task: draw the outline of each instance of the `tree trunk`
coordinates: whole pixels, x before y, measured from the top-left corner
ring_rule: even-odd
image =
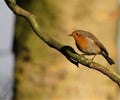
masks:
[[[16,54],[15,80],[15,100],[30,100],[94,100],[116,100],[118,96],[118,88],[116,84],[108,78],[99,72],[87,68],[82,66],[81,64],[79,68],[69,62],[63,55],[59,53],[55,50],[49,47],[35,35],[27,21],[20,17],[16,17],[15,33],[14,50]],[[91,0],[68,0],[70,1],[64,0],[29,0],[29,3],[24,0],[17,0],[17,4],[36,15],[38,18],[41,30],[47,33],[52,37],[61,42],[65,44],[73,46],[78,53],[80,53],[75,46],[73,38],[68,37],[68,34],[77,29],[85,30],[95,34],[98,38],[104,45],[107,49],[110,54],[110,57],[114,59],[116,63],[113,67],[114,70],[116,70],[115,66],[117,65],[117,58],[116,41],[117,31],[116,33],[117,27],[117,10],[118,8],[117,1],[113,0],[93,0],[91,3]],[[96,56],[95,61],[105,65],[109,66],[107,63],[105,59],[101,56]]]

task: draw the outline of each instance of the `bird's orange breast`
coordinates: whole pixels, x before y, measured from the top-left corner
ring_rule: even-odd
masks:
[[[81,36],[77,36],[75,39],[77,44],[77,46],[79,49],[85,49],[83,50],[87,49],[87,39],[83,36],[79,35]]]

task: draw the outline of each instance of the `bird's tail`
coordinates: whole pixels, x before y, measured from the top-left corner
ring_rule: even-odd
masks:
[[[107,60],[110,65],[115,64],[115,63],[109,56],[104,53],[102,53],[103,57]]]

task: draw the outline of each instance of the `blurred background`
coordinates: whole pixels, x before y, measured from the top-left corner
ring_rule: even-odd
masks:
[[[0,33],[0,64],[1,68],[0,73],[0,100],[120,100],[118,86],[106,76],[99,72],[94,70],[89,69],[79,64],[80,67],[78,68],[67,60],[64,56],[57,51],[49,47],[41,40],[36,36],[27,21],[23,18],[19,16],[15,17],[3,0],[0,3],[0,9],[1,13],[0,24],[1,28]],[[94,34],[104,45],[107,49],[110,54],[110,57],[114,59],[116,64],[110,67],[118,72],[120,69],[116,66],[120,65],[118,61],[120,54],[118,53],[120,45],[119,34],[120,30],[119,15],[119,0],[36,0],[29,0],[29,3],[25,0],[16,0],[17,4],[23,8],[29,11],[37,16],[40,26],[41,31],[45,32],[49,35],[63,44],[72,46],[80,54],[75,45],[73,38],[68,37],[68,34],[77,29],[80,29],[88,31]],[[106,66],[110,66],[102,56],[96,56],[95,61],[100,63]]]

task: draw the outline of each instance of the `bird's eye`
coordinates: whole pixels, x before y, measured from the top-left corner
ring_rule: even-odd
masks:
[[[76,35],[79,35],[79,33],[76,33]]]

